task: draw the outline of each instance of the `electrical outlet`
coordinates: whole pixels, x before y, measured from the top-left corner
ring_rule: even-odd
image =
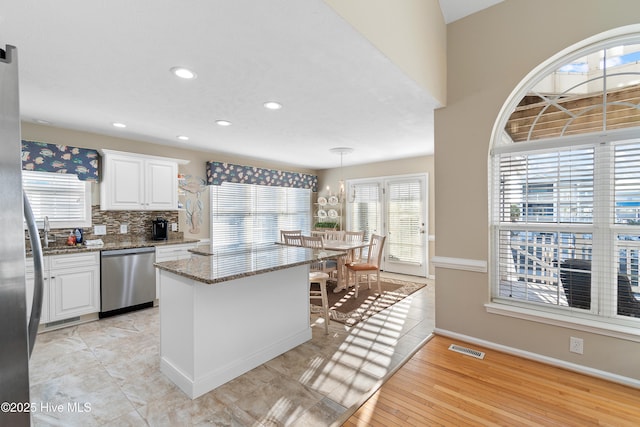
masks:
[[[128,224],[121,224],[120,227],[120,232],[121,234],[125,234],[128,233]]]
[[[94,228],[94,235],[106,235],[106,225],[95,225]]]
[[[583,354],[584,348],[584,341],[582,338],[570,337],[570,352],[576,353],[579,354]]]
[[[178,229],[178,224],[176,223],[171,223],[171,231],[172,231],[176,232]]]

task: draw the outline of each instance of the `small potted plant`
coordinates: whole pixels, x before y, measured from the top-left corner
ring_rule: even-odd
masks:
[[[317,229],[321,229],[325,230],[330,229],[337,230],[338,226],[338,222],[328,221],[325,221],[321,222],[316,222],[315,224],[315,228]]]

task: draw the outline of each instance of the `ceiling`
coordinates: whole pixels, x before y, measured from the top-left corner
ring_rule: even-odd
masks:
[[[161,144],[250,157],[312,169],[336,168],[340,159],[328,149],[335,147],[352,147],[355,151],[343,159],[346,165],[433,154],[433,110],[438,103],[321,0],[291,1],[220,0],[202,1],[112,0],[108,2],[7,0],[0,10],[0,46],[11,45],[18,47],[21,114],[24,121]],[[494,0],[439,0],[447,23],[498,2]],[[196,71],[197,79],[181,80],[169,71],[174,66],[184,66]],[[263,108],[265,101],[277,101],[284,106],[277,111]],[[233,124],[223,127],[216,124],[216,120],[228,120]],[[125,123],[127,128],[114,128],[113,122]],[[176,138],[181,135],[190,137],[186,142]]]

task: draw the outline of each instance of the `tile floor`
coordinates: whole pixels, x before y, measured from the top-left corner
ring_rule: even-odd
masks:
[[[32,415],[33,426],[204,426],[211,425],[244,426],[328,426],[339,423],[356,410],[357,405],[373,393],[383,380],[422,344],[434,328],[434,281],[422,279],[429,285],[390,308],[349,329],[338,323],[331,322],[328,336],[324,334],[322,319],[312,316],[313,339],[301,345],[195,400],[190,399],[159,371],[159,324],[158,307],[45,333],[39,335],[30,364],[31,399],[37,409]]]

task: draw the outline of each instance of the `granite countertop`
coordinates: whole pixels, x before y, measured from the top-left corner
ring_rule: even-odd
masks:
[[[122,240],[115,242],[107,242],[102,245],[88,246],[84,245],[76,246],[64,246],[60,245],[43,248],[43,256],[54,255],[69,254],[85,252],[124,249],[147,247],[151,247],[193,243],[199,242],[199,239],[191,239],[184,238],[180,239],[159,240],[141,239]],[[32,251],[27,249],[26,254],[27,257],[32,257]]]
[[[216,253],[212,252],[207,246],[189,250],[195,254],[189,259],[162,262],[154,264],[157,268],[207,284],[214,284],[301,265],[310,264],[318,260],[336,258],[345,254],[344,252],[314,249],[273,244],[259,247]]]

